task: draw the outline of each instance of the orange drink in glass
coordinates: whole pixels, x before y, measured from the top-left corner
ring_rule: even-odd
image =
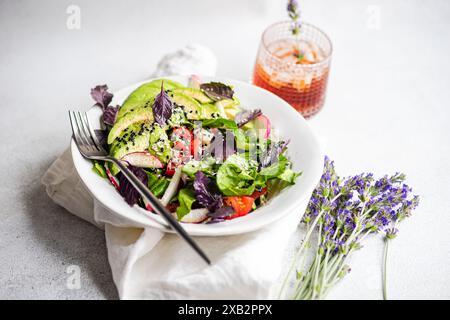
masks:
[[[263,34],[257,56],[253,76],[253,84],[268,90],[281,97],[286,101],[306,118],[310,117],[318,112],[324,105],[332,51],[332,45],[327,35],[319,29],[303,22],[299,33],[294,35],[291,30],[291,21],[277,23],[267,28]]]

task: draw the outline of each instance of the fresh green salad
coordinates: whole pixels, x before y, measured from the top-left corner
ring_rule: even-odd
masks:
[[[288,141],[277,139],[271,130],[270,120],[258,109],[243,108],[232,87],[219,82],[202,83],[198,77],[192,75],[187,86],[169,79],[159,79],[141,85],[128,96],[121,106],[110,105],[113,97],[106,85],[97,86],[91,90],[91,95],[103,112],[103,130],[96,130],[97,136],[111,156],[123,161],[130,169],[181,222],[192,223],[213,223],[244,216],[263,205],[285,187],[294,184],[300,173],[293,172],[291,162],[286,155]],[[113,164],[94,161],[93,170],[112,183],[130,206],[137,204],[151,212],[151,207],[120,172],[119,168]]]

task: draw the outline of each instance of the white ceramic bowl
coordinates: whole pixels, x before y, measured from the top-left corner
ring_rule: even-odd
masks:
[[[296,184],[283,190],[278,196],[273,198],[268,204],[243,217],[215,224],[182,224],[189,234],[199,236],[217,236],[243,233],[252,231],[273,223],[294,210],[301,210],[303,203],[309,199],[313,190],[320,179],[323,166],[323,156],[317,140],[305,119],[281,98],[265,90],[248,83],[229,79],[204,77],[202,81],[220,81],[233,86],[236,94],[245,108],[260,108],[283,138],[289,138],[288,155],[292,161],[294,170],[304,172],[297,180]],[[110,183],[93,172],[91,162],[82,157],[72,139],[71,146],[72,156],[76,170],[87,188],[100,203],[111,211],[111,215],[116,215],[122,218],[131,226],[156,228],[161,230],[170,232],[163,218],[158,215],[151,213],[137,206],[130,207]],[[114,93],[112,105],[121,104],[130,93],[144,82],[127,87]],[[94,107],[87,112],[91,124],[95,129],[100,127],[101,109]],[[168,78],[187,84],[188,77],[172,76]]]

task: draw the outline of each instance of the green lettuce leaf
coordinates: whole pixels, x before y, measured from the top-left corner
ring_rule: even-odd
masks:
[[[107,178],[107,175],[106,170],[102,162],[101,164],[99,161],[93,160],[93,165],[92,170],[101,177],[103,178]]]
[[[301,173],[297,173],[292,170],[290,162],[285,156],[281,155],[276,163],[262,169],[261,168],[260,174],[266,181],[268,180],[277,178],[286,182],[289,184],[294,184],[296,179]]]
[[[168,178],[160,176],[160,177],[157,176],[153,174],[147,172],[147,176],[149,177],[148,184],[149,187],[151,192],[157,197],[161,197],[165,192],[170,183],[170,181]]]
[[[289,183],[283,180],[276,178],[274,179],[272,179],[267,182],[267,192],[266,197],[267,195],[267,200],[269,200],[273,198],[279,194],[282,190],[290,185]]]
[[[193,178],[196,172],[201,171],[208,175],[213,175],[215,172],[216,160],[212,157],[208,157],[202,160],[194,160],[196,159],[191,160],[183,166],[182,171],[182,172],[186,174],[190,177]]]
[[[196,200],[196,195],[194,190],[186,188],[179,190],[178,198],[179,204],[180,204],[176,211],[177,213],[178,220],[180,220],[187,214],[191,211],[192,205]]]
[[[237,126],[233,119],[231,120],[223,118],[218,118],[214,119],[208,119],[202,120],[202,125],[203,127],[216,128],[235,129],[237,129]]]
[[[281,173],[276,177],[286,182],[291,185],[295,183],[297,177],[301,175],[303,173],[301,172],[297,173],[292,170],[293,169],[287,168]]]
[[[224,195],[229,196],[251,195],[257,186],[261,186],[264,182],[257,178],[258,176],[256,163],[248,160],[238,154],[230,156],[218,169],[216,180],[218,186],[220,190]]]
[[[268,167],[261,169],[260,174],[262,176],[267,180],[269,179],[276,178],[283,173],[288,165],[289,164],[287,160],[281,159],[280,160]]]

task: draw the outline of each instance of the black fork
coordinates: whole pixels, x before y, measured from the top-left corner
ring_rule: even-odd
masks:
[[[146,185],[142,183],[126,165],[121,161],[115,158],[109,156],[98,140],[96,136],[90,127],[88,118],[86,113],[75,111],[69,111],[69,116],[72,128],[74,140],[81,154],[86,158],[92,160],[99,160],[111,162],[118,166],[123,174],[143,197],[149,202],[154,210],[165,219],[169,226],[196,251],[207,264],[211,264],[210,260],[200,247],[197,244],[188,234],[176,219],[172,215],[151,192]]]

